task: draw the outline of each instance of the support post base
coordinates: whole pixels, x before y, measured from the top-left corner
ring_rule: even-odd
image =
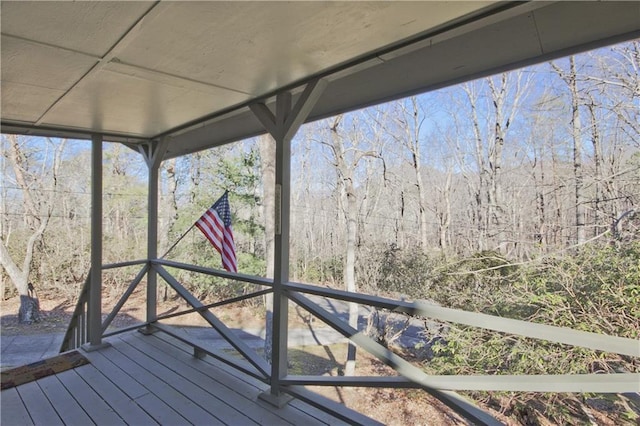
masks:
[[[111,346],[112,345],[108,342],[101,342],[100,344],[94,345],[87,343],[81,346],[81,349],[85,351],[86,352],[91,352],[103,349]]]
[[[151,335],[159,331],[159,330],[151,325],[146,325],[146,326],[139,328],[138,331],[144,335]]]
[[[281,408],[288,404],[293,398],[289,395],[281,393],[282,394],[276,395],[272,394],[269,390],[258,394],[258,399],[262,400],[277,408]]]

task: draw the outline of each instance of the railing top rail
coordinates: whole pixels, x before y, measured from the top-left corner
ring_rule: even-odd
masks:
[[[473,312],[443,307],[422,302],[410,302],[354,293],[341,290],[329,289],[306,284],[290,283],[284,286],[288,290],[328,297],[349,302],[353,302],[417,316],[421,316],[501,332],[596,350],[635,357],[640,357],[640,347],[638,340],[583,331],[567,328]]]
[[[270,287],[273,286],[273,279],[244,274],[234,273],[216,269],[178,262],[161,259],[153,259],[149,261],[156,265],[160,265],[206,274],[228,279],[236,280]]]
[[[139,259],[141,260],[136,260],[119,262],[115,263],[107,264],[103,264],[102,266],[102,270],[113,269],[122,267],[140,265],[148,262],[148,260],[146,259]]]
[[[334,289],[308,284],[290,282],[284,285],[286,289],[296,291],[302,293],[328,297],[348,302],[353,302],[365,305],[401,312],[409,313],[413,305],[412,302],[401,301],[397,300],[373,295],[351,292],[343,290]]]

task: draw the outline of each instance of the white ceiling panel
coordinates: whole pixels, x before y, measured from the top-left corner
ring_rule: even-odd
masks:
[[[153,4],[152,2],[118,1],[80,1],[76,2],[64,1],[2,1],[2,34],[7,34],[97,56],[103,56],[122,36]]]
[[[304,77],[441,24],[457,17],[486,6],[490,2],[459,2],[455,3],[419,2],[197,2],[160,4],[161,9],[150,22],[146,22],[144,31],[117,56],[124,63],[155,70],[229,88],[253,95],[259,95]]]
[[[370,103],[377,103],[381,97],[392,99],[399,94],[408,96],[416,93],[416,88],[421,86],[423,90],[431,90],[465,80],[471,75],[476,75],[498,64],[506,64],[541,55],[542,51],[537,37],[535,20],[531,14],[525,14],[506,21],[487,26],[473,32],[476,37],[446,39],[419,50],[415,50],[382,65],[371,71],[366,79],[354,75],[344,78],[331,89],[331,103],[347,105],[353,102],[352,96],[365,100],[370,96],[370,87],[380,81],[390,81],[386,88],[381,88]],[[398,69],[395,64],[402,64]]]
[[[63,91],[34,86],[8,82],[2,82],[1,103],[2,118],[8,120],[14,120],[19,122],[34,123],[43,115],[50,105],[63,95]]]
[[[21,83],[21,84],[60,90],[68,90],[85,74],[96,64],[97,60],[93,57],[32,42],[21,39],[4,36],[2,40],[2,72],[1,77],[3,82]]]
[[[104,68],[96,73],[90,80],[84,81],[73,91],[57,103],[46,115],[42,125],[59,125],[80,128],[90,127],[99,131],[118,133],[129,133],[140,136],[158,133],[164,129],[173,127],[225,106],[231,101],[235,103],[245,100],[246,96],[218,89],[219,97],[212,93],[214,89],[206,91],[196,91],[177,85],[167,84],[150,79],[127,75]]]

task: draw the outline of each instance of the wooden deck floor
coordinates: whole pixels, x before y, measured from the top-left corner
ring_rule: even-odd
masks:
[[[337,418],[305,403],[295,400],[279,410],[257,398],[268,386],[210,358],[198,359],[192,356],[191,348],[160,332],[147,337],[135,331],[106,339],[112,346],[89,353],[82,352],[92,363],[83,366],[2,391],[0,419],[1,426],[22,425],[117,425],[121,424],[138,425],[158,424],[165,425],[289,425],[302,425],[345,424]]]

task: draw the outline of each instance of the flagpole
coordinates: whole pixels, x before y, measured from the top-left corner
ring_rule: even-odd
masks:
[[[159,259],[164,259],[165,256],[176,247],[176,246],[193,228],[196,224],[198,222],[194,222],[180,237]]]
[[[192,230],[197,223],[199,221],[195,221],[180,237],[159,259],[163,259],[167,254],[175,248],[175,247],[186,235],[188,233]],[[221,198],[228,194],[229,190],[225,190],[225,191],[222,197],[219,198]]]

